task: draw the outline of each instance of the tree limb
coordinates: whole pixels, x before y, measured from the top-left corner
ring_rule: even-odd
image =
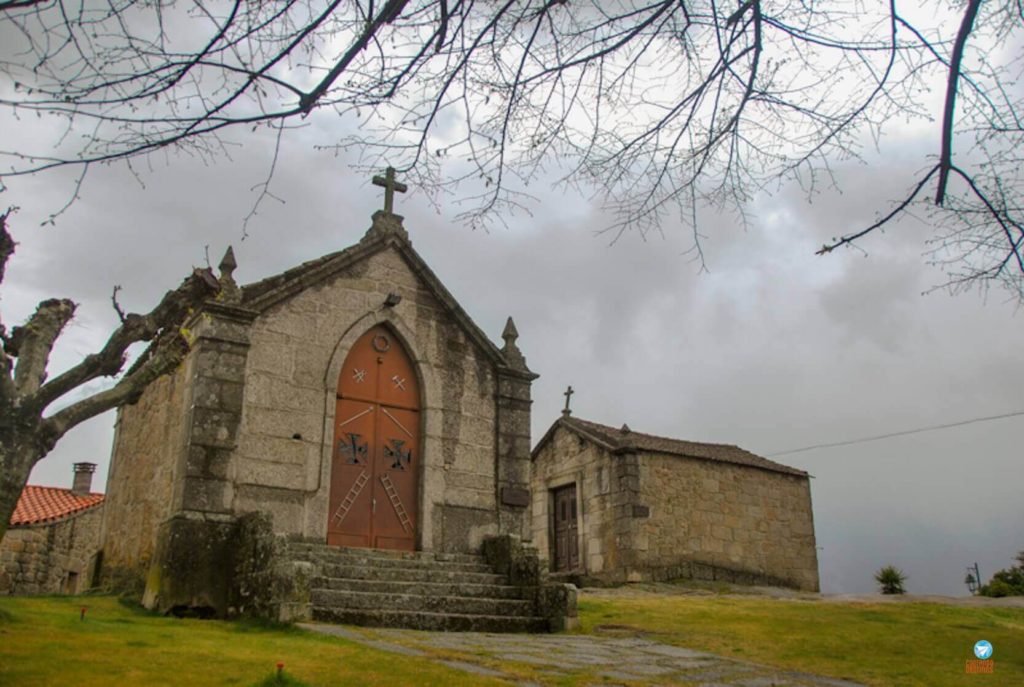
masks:
[[[952,167],[952,154],[953,122],[958,84],[965,45],[970,34],[982,0],[970,0],[965,10],[953,50],[948,71],[948,77],[941,135],[942,145],[939,162],[939,178],[936,191],[935,204],[941,206],[944,202],[949,173]]]
[[[44,385],[25,402],[41,411],[62,395],[86,382],[101,376],[112,376],[121,371],[125,361],[125,352],[131,344],[142,341],[150,341],[168,332],[177,330],[183,324],[189,313],[219,291],[219,283],[209,268],[197,269],[176,289],[167,292],[159,304],[151,311],[144,315],[130,313],[125,316],[123,324],[113,333],[99,353],[87,355],[81,362]]]
[[[40,303],[26,324],[13,330],[10,338],[15,348],[10,353],[17,356],[18,360],[14,376],[15,392],[24,397],[33,393],[44,383],[50,354],[58,336],[74,315],[76,305],[68,299],[50,299]]]
[[[815,253],[819,255],[826,255],[842,245],[850,245],[855,241],[885,225],[906,209],[914,200],[935,172],[939,170],[939,165],[936,165],[920,180],[911,193],[898,204],[893,210],[871,225],[856,233],[844,236],[839,239],[833,239],[833,243],[824,245]]]
[[[147,360],[130,374],[123,378],[113,387],[72,404],[42,422],[42,430],[46,441],[50,444],[54,443],[69,430],[84,421],[116,407],[136,401],[148,385],[161,376],[175,369],[184,359],[191,347],[180,331],[174,331],[159,338],[156,344],[152,347]]]

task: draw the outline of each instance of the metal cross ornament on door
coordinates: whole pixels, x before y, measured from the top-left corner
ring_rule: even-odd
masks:
[[[386,457],[394,461],[390,467],[393,469],[405,470],[407,465],[411,465],[411,449],[404,449],[405,440],[391,439],[391,446],[384,446],[384,453]],[[406,466],[401,465],[405,460]]]
[[[394,375],[391,380],[394,384],[396,389],[404,391],[406,390],[405,382],[407,381],[403,378],[400,378],[398,375]]]
[[[357,383],[361,383],[364,381],[366,374],[366,370],[356,368],[353,374],[353,378]]]
[[[339,442],[338,449],[339,454],[343,456],[348,464],[359,464],[365,461],[367,455],[368,447],[365,442],[360,444],[361,435],[357,433],[347,433],[347,440],[342,440]]]

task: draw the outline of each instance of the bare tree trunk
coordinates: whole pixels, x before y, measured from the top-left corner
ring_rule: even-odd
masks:
[[[33,466],[44,455],[39,453],[35,441],[30,439],[26,441],[23,437],[11,436],[15,433],[0,430],[6,436],[0,436],[0,542],[4,538],[21,493],[28,479]]]

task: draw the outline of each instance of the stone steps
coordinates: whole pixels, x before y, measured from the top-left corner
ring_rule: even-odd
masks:
[[[287,546],[289,553],[296,557],[313,554],[320,556],[332,557],[343,556],[354,556],[384,560],[407,560],[448,563],[473,563],[484,564],[483,557],[478,554],[432,552],[417,551],[413,552],[363,548],[326,546],[322,544],[289,542]]]
[[[444,566],[425,566],[414,568],[376,567],[365,565],[344,565],[326,564],[322,566],[322,577],[381,581],[414,582],[441,582],[453,584],[471,584],[500,585],[508,582],[503,576],[492,573],[482,573],[447,570]]]
[[[288,554],[292,559],[312,564],[314,571],[309,590],[312,618],[320,621],[371,626],[453,631],[520,632],[549,631],[550,620],[536,616],[535,601],[529,591],[510,584],[504,575],[495,574],[479,555],[461,554],[412,553],[329,547],[322,545],[288,543]]]
[[[533,603],[527,600],[460,596],[446,596],[434,594],[410,594],[312,589],[311,600],[315,608],[320,607],[345,608],[351,610],[376,610],[430,612],[465,615],[509,616],[526,617],[531,616],[533,611]]]
[[[301,560],[305,560],[326,565],[373,567],[384,569],[442,569],[453,572],[481,573],[492,574],[492,568],[480,559],[474,562],[456,561],[451,562],[434,560],[426,558],[420,559],[408,559],[362,555],[349,552],[318,552],[292,557]]]
[[[434,582],[405,582],[336,578],[318,578],[313,581],[313,587],[320,590],[353,591],[404,594],[445,596],[478,597],[500,599],[521,599],[521,591],[518,587],[507,585],[468,583]]]
[[[383,610],[362,610],[318,607],[314,606],[313,619],[317,621],[373,627],[402,627],[425,630],[465,632],[549,632],[547,619],[536,617],[497,616],[444,613]]]

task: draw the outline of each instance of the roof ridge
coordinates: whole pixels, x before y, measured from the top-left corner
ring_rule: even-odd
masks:
[[[678,455],[698,459],[747,466],[780,473],[808,477],[808,472],[762,457],[735,444],[703,442],[669,437],[630,430],[627,434],[615,427],[572,416],[566,416],[558,419],[533,450],[533,456],[550,437],[556,427],[562,425],[579,434],[583,434],[613,452],[643,451]]]
[[[699,441],[688,439],[683,439],[645,432],[640,431],[630,428],[629,433],[625,436],[632,436],[639,435],[657,439],[710,446],[718,446],[738,449],[743,451],[750,452],[736,444],[730,443]],[[570,416],[570,420],[575,420],[605,428],[611,432],[620,433],[622,431],[610,425],[608,425],[581,418]]]

